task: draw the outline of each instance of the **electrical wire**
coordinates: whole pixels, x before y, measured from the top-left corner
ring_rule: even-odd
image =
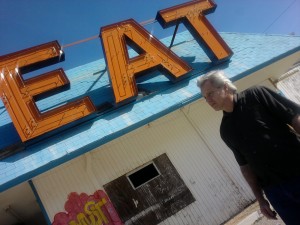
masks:
[[[273,21],[263,32],[265,34],[274,23],[278,21],[278,18],[279,20],[281,16],[286,13],[286,11],[298,0],[294,0],[294,1],[290,3],[288,7],[277,17]]]
[[[65,48],[75,45],[85,42],[95,39],[99,37],[100,36],[97,35],[84,39],[74,42],[73,42],[69,44],[63,45],[63,48]]]
[[[297,0],[294,0],[294,1],[290,3],[286,9],[274,19],[272,23],[263,31],[264,35],[271,27],[271,26],[279,20],[281,16],[283,16],[289,9]],[[71,47],[71,46],[79,44],[95,39],[99,37],[98,35],[94,35],[96,36],[89,37],[85,39],[80,40],[75,42],[73,42],[69,44],[63,45],[63,48]],[[154,23],[158,22],[157,21],[156,19],[150,19],[145,21],[144,21],[140,23],[140,25],[145,26]]]
[[[94,39],[99,38],[99,35],[96,35],[80,40],[67,44],[66,44],[61,47],[65,48],[70,47],[75,45],[80,44],[84,42],[86,42]],[[150,19],[145,21],[144,21],[139,24],[142,26],[144,26],[155,23],[158,21],[155,19]]]

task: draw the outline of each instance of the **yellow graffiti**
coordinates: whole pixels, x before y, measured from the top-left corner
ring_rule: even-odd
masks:
[[[77,216],[77,221],[73,220],[69,222],[69,225],[97,225],[108,224],[109,222],[107,218],[104,214],[101,208],[101,206],[102,206],[107,203],[105,199],[103,198],[102,200],[97,203],[96,203],[92,201],[87,202],[84,207],[84,213],[79,213]]]

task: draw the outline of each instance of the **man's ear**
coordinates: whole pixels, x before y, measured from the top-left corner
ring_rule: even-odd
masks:
[[[227,82],[226,84],[225,82],[224,87],[225,92],[228,92],[229,91],[229,87]]]

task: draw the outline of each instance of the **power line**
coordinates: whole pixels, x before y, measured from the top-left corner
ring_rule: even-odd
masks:
[[[94,39],[99,38],[99,35],[94,35],[96,36],[93,36],[83,39],[67,44],[66,44],[61,47],[65,48],[70,47],[74,45],[81,44],[81,43],[89,41]],[[157,19],[151,19],[144,21],[139,24],[143,26],[144,26],[158,22],[155,20]]]
[[[95,39],[99,37],[100,36],[97,35],[84,39],[74,42],[64,45],[63,48],[65,48],[75,45],[85,42]]]
[[[290,3],[288,7],[277,17],[275,19],[263,32],[263,33],[267,33],[266,32],[279,18],[293,5],[297,0],[294,0],[294,1]]]

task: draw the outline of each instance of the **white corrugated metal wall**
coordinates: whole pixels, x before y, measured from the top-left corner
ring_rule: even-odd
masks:
[[[291,100],[300,104],[300,65],[290,71],[281,76],[276,84],[278,89],[282,91],[284,95],[291,99]]]
[[[103,189],[103,185],[123,175],[162,154],[166,153],[192,193],[196,201],[175,215],[164,221],[160,224],[192,224],[197,225],[204,224],[217,225],[228,219],[249,204],[254,199],[240,174],[232,153],[222,142],[219,137],[218,130],[221,115],[210,110],[201,100],[182,109],[172,113],[96,149],[68,163],[36,177],[33,181],[51,221],[55,214],[64,210],[64,204],[70,192],[93,194],[96,189]]]

